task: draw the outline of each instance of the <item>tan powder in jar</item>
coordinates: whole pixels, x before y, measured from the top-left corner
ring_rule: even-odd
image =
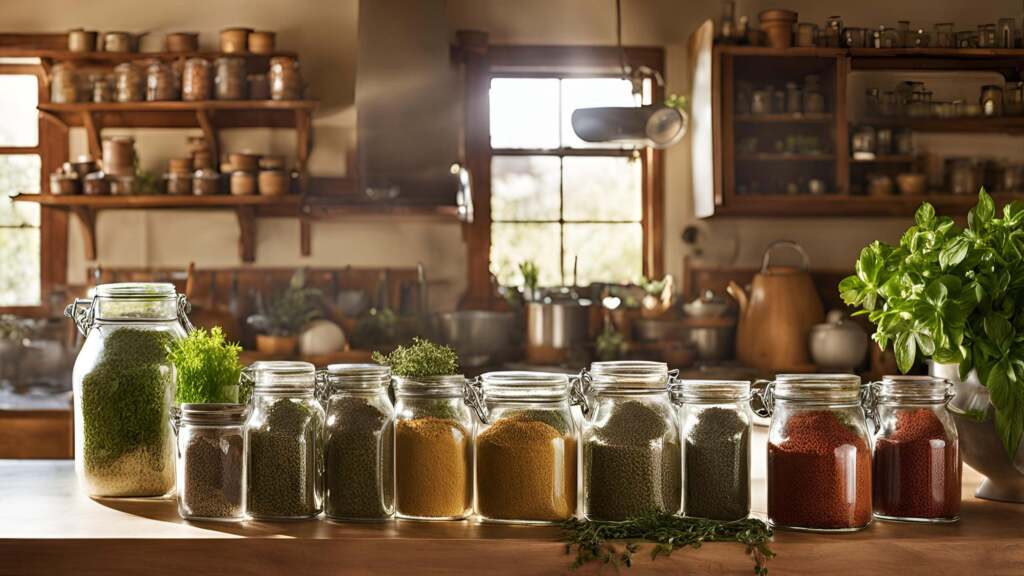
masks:
[[[467,432],[460,424],[452,420],[433,417],[409,419],[396,422],[395,439],[396,509],[399,515],[420,518],[452,518],[465,516],[472,502],[471,461],[471,445]]]
[[[497,421],[477,437],[477,501],[479,512],[486,519],[517,521],[555,522],[564,520],[574,515],[576,508],[576,475],[577,463],[576,440],[570,435],[564,435],[548,423],[517,414]]]

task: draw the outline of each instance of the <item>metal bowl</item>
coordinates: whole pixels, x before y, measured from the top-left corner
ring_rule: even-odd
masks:
[[[512,335],[516,328],[516,318],[514,313],[472,310],[466,310],[439,314],[435,316],[435,330],[439,341],[452,347],[459,356],[460,364],[465,367],[478,367],[493,363],[512,344]]]

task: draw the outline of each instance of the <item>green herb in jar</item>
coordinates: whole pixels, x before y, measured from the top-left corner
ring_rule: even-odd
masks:
[[[247,429],[249,443],[247,507],[250,514],[255,517],[280,518],[292,518],[309,517],[316,515],[319,506],[315,489],[319,473],[319,432],[316,426],[310,426],[308,421],[315,416],[306,405],[286,399],[281,399],[274,402],[267,410],[265,425]]]
[[[247,399],[239,399],[239,376],[242,368],[239,360],[240,346],[226,342],[223,331],[220,327],[214,327],[208,332],[200,328],[193,331],[185,338],[172,343],[168,356],[176,370],[176,402],[180,404],[191,403],[234,403],[240,401],[244,403]]]
[[[168,493],[174,484],[173,449],[168,409],[171,405],[174,387],[171,370],[167,360],[167,348],[172,339],[171,333],[118,327],[106,336],[102,353],[92,370],[83,377],[81,388],[81,409],[84,453],[80,456],[94,495],[156,496]]]
[[[341,519],[387,519],[394,511],[394,432],[391,415],[365,398],[356,396],[337,396],[330,400],[328,420],[325,435],[325,477],[326,481],[325,504],[327,517]]]
[[[689,516],[721,520],[735,520],[747,517],[750,510],[750,483],[749,464],[750,436],[749,423],[734,410],[717,407],[708,407],[693,416],[696,420],[689,428],[684,447],[684,513]]]
[[[190,517],[207,518],[232,518],[238,516],[242,507],[243,439],[240,434],[224,435],[216,429],[208,432],[194,431],[183,455],[185,460],[184,489],[181,498],[181,506],[187,510]]]

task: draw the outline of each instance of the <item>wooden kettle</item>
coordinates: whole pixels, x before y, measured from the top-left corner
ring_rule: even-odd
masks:
[[[737,358],[746,365],[768,373],[803,372],[814,370],[809,361],[808,340],[811,328],[824,320],[823,306],[808,271],[809,259],[803,248],[795,242],[782,240],[772,243],[764,253],[761,270],[753,278],[749,296],[736,282],[730,282],[726,290],[739,304],[739,318],[736,344]],[[770,266],[771,254],[779,248],[791,248],[802,256],[802,268]]]

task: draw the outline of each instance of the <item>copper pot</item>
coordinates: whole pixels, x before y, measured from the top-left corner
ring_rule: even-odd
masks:
[[[68,31],[68,50],[71,52],[82,53],[95,51],[97,46],[98,32],[81,29],[76,29]]]

